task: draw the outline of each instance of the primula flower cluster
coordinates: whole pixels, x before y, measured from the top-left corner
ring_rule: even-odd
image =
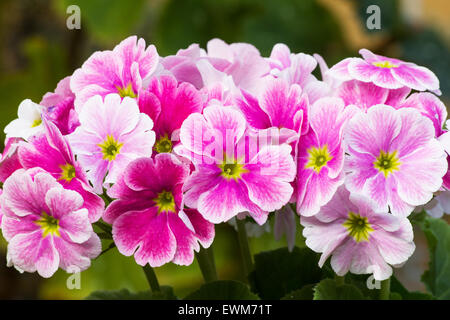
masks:
[[[217,224],[246,218],[267,229],[271,215],[275,221],[274,235],[278,239],[285,233],[290,251],[294,246],[297,230],[302,230],[308,247],[321,254],[320,267],[330,258],[331,267],[339,276],[347,273],[372,274],[378,281],[390,278],[393,268],[402,265],[414,252],[413,232],[408,216],[414,211],[425,209],[432,216],[441,216],[450,209],[450,135],[444,124],[448,112],[439,98],[439,81],[430,69],[412,63],[377,55],[365,49],[360,51],[362,57],[347,58],[329,68],[321,56],[292,52],[285,44],[276,44],[269,57],[263,57],[254,46],[244,43],[228,44],[218,38],[208,42],[206,50],[195,44],[168,57],[160,57],[155,47],[132,35],[113,49],[95,53],[72,75],[61,80],[53,93],[46,93],[38,105],[27,98],[18,107],[18,117],[5,128],[5,148],[0,158],[0,179],[3,183],[0,198],[0,227],[8,244],[7,263],[21,271],[37,272],[44,277],[51,277],[59,267],[70,273],[86,269],[101,252],[101,242],[93,227],[94,223],[111,224],[113,241],[122,255],[133,256],[138,264],[156,267],[169,263],[190,265],[196,252],[213,244]],[[318,67],[321,72],[321,81],[311,73]],[[303,229],[296,226],[295,214],[299,215]]]

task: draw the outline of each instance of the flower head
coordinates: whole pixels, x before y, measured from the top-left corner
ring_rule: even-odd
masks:
[[[69,136],[69,142],[79,162],[84,170],[88,170],[87,175],[94,187],[96,193],[102,193],[103,180],[106,175],[105,184],[114,183],[119,175],[125,168],[130,161],[142,156],[151,156],[156,134],[152,131],[153,121],[145,114],[141,113],[135,100],[128,97],[122,98],[117,94],[110,94],[103,99],[99,96],[92,97],[85,105],[79,116],[81,125]]]
[[[439,93],[439,81],[433,72],[426,68],[412,63],[403,61],[374,54],[365,48],[359,51],[363,58],[349,58],[345,59],[334,66],[328,71],[329,75],[342,81],[353,80],[353,79],[365,82],[370,82],[380,87],[391,89],[397,89],[405,86],[414,90],[423,91],[427,90]]]
[[[342,186],[337,191],[334,196],[314,217],[301,217],[301,223],[304,227],[303,234],[306,238],[306,245],[313,250],[322,254],[318,266],[322,266],[331,255],[331,266],[338,275],[342,276],[349,272],[357,274],[373,274],[376,280],[385,280],[392,275],[391,265],[395,266],[404,263],[412,254],[415,248],[413,241],[413,233],[411,224],[407,218],[394,216],[386,212],[379,212],[371,200],[362,196],[352,195]]]
[[[194,251],[200,250],[199,243],[206,248],[210,245],[214,237],[214,227],[201,216],[196,209],[183,209],[182,192],[182,186],[189,173],[189,169],[185,164],[181,163],[175,155],[163,153],[155,155],[154,159],[148,158],[139,158],[130,163],[115,185],[107,192],[112,198],[116,198],[107,209],[103,219],[113,225],[113,238],[120,252],[127,256],[133,255],[137,263],[141,265],[149,264],[154,267],[170,262],[182,265],[188,265],[192,263],[194,256]]]
[[[96,95],[103,97],[109,94],[114,93],[118,94],[123,98],[125,97],[136,98],[138,93],[146,84],[151,76],[157,68],[159,57],[157,52],[155,46],[151,45],[146,48],[145,40],[141,38],[138,40],[136,36],[131,36],[124,40],[111,51],[106,51],[96,52],[83,64],[81,68],[76,70],[73,75],[70,82],[70,86],[75,95],[75,108],[79,113],[85,103],[92,97]]]
[[[239,213],[248,211],[255,221],[262,225],[267,219],[268,211],[278,210],[289,201],[293,191],[290,183],[295,177],[295,165],[291,155],[291,147],[286,144],[278,145],[263,145],[256,148],[251,147],[251,138],[247,135],[245,118],[239,111],[232,108],[218,105],[212,105],[204,109],[203,114],[192,114],[183,123],[180,133],[181,144],[174,150],[181,155],[190,156],[195,165],[195,170],[184,185],[186,205],[196,209],[208,220],[214,223],[218,223],[227,221]]]
[[[86,269],[90,266],[90,260],[98,256],[101,250],[100,240],[93,230],[88,217],[88,211],[82,207],[83,199],[77,192],[64,189],[52,176],[40,169],[27,170],[21,169],[12,174],[5,183],[2,196],[0,197],[3,214],[2,229],[3,235],[8,242],[8,259],[18,269],[29,272],[38,272],[41,276],[46,278],[50,277],[60,268],[69,272],[74,272]]]
[[[316,214],[322,205],[326,204],[331,198],[338,188],[344,181],[344,155],[345,149],[343,141],[343,133],[345,126],[348,121],[357,111],[356,107],[352,106],[345,106],[342,100],[337,98],[321,98],[310,108],[310,129],[308,133],[300,138],[297,155],[297,212],[302,215],[309,216]]]
[[[422,205],[431,200],[433,193],[439,189],[442,183],[442,178],[447,170],[446,155],[442,147],[435,138],[435,131],[432,122],[421,115],[418,111],[411,108],[404,108],[397,110],[391,107],[383,105],[378,105],[369,109],[367,114],[361,113],[349,121],[344,138],[347,143],[349,155],[347,165],[346,185],[350,192],[362,194],[373,199],[379,206],[380,210],[387,211],[389,207],[394,215],[408,216],[415,206]]]

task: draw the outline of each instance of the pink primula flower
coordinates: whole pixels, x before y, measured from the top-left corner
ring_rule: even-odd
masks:
[[[423,209],[429,215],[434,218],[442,218],[446,214],[450,214],[450,190],[442,188],[442,190],[436,192],[434,198],[429,202],[423,206],[419,206],[414,209],[414,212],[420,213]]]
[[[442,146],[435,138],[435,130],[431,121],[412,108],[404,108],[397,110],[387,105],[377,105],[369,109],[367,113],[360,113],[348,122],[344,140],[348,146],[348,153],[346,185],[350,192],[363,194],[375,201],[381,210],[387,212],[389,205],[390,211],[395,215],[408,216],[415,206],[422,205],[431,200],[434,192],[438,191],[442,184],[442,178],[447,171],[446,155]]]
[[[435,131],[435,137],[441,136],[445,131],[443,128],[444,122],[447,118],[447,109],[441,100],[433,94],[427,92],[423,93],[415,93],[411,95],[406,99],[395,105],[389,104],[393,106],[397,109],[404,108],[412,108],[416,109],[425,117],[426,117],[432,121]]]
[[[149,264],[153,267],[157,267],[169,262],[181,265],[190,265],[194,258],[194,251],[200,250],[199,243],[205,248],[210,246],[214,237],[214,225],[205,220],[195,209],[183,209],[182,192],[182,186],[189,173],[189,167],[179,161],[174,154],[158,154],[153,158],[139,158],[130,163],[117,182],[108,192],[109,196],[117,199],[112,202],[105,212],[104,220],[113,225],[113,237],[119,251],[126,256],[134,255],[136,262],[141,265]]]
[[[344,173],[343,169],[344,163],[345,147],[343,141],[343,131],[348,120],[358,111],[356,107],[352,106],[345,106],[342,100],[337,98],[321,98],[310,109],[310,129],[308,133],[301,137],[298,145],[297,162],[297,212],[302,215],[309,216],[316,214],[322,206],[330,200],[340,185],[344,183]]]
[[[28,272],[38,272],[41,276],[46,278],[50,277],[57,271],[58,267],[72,273],[87,269],[90,265],[90,260],[98,256],[101,251],[101,244],[100,240],[93,230],[89,220],[87,209],[83,208],[83,199],[77,192],[65,189],[49,174],[39,169],[24,170],[20,169],[11,175],[4,184],[3,193],[0,198],[3,213],[2,230],[4,238],[8,241],[8,262],[20,270]]]
[[[267,60],[269,62],[271,69],[270,73],[274,76],[285,80],[290,84],[296,84],[300,86],[305,94],[308,96],[310,103],[314,103],[317,99],[329,95],[329,85],[322,81],[320,81],[311,73],[317,67],[317,61],[313,56],[302,53],[293,54],[285,44],[278,43],[274,46],[270,56]]]
[[[159,153],[172,151],[173,147],[179,140],[179,130],[183,121],[192,113],[197,112],[201,112],[203,108],[202,99],[200,93],[196,90],[194,86],[186,82],[178,84],[176,79],[172,76],[164,75],[158,78],[153,76],[147,90],[141,91],[139,98],[139,108],[141,112],[146,114],[154,121],[154,130],[156,134],[156,142],[154,148],[155,152]]]
[[[74,109],[74,104],[75,96],[70,87],[70,77],[66,77],[59,82],[54,93],[49,92],[44,95],[40,104],[46,108],[44,111],[48,119],[56,125],[63,135],[67,135],[74,131],[77,126],[79,125],[78,116]]]
[[[114,182],[130,161],[142,156],[151,156],[156,134],[152,131],[153,122],[146,114],[140,113],[136,100],[128,97],[122,98],[117,94],[109,94],[103,100],[101,96],[95,96],[88,100],[79,116],[81,125],[69,136],[69,142],[79,162],[84,170],[88,170],[87,175],[92,184],[96,193],[102,193],[103,179],[105,179],[106,186]]]
[[[322,253],[318,265],[322,267],[330,255],[331,257],[331,266],[338,276],[343,276],[348,272],[356,274],[372,274],[376,280],[386,280],[392,275],[391,265],[395,267],[403,264],[411,256],[415,249],[412,226],[407,218],[395,216],[386,212],[376,210],[376,206],[367,198],[349,193],[345,188],[341,186],[329,203],[322,207],[319,213],[311,217],[301,217],[301,224],[305,227],[302,234],[306,239],[306,245],[316,252]]]
[[[50,174],[66,189],[77,191],[83,197],[83,208],[87,208],[90,221],[93,222],[99,220],[104,210],[104,203],[102,199],[94,193],[80,164],[76,162],[70,146],[66,139],[54,124],[44,119],[44,132],[31,138],[28,142],[20,142],[18,152],[21,165],[26,169],[35,168],[41,168]]]
[[[151,45],[146,48],[145,40],[141,38],[138,40],[136,36],[131,36],[124,40],[112,50],[96,52],[78,69],[74,73],[71,78],[70,85],[71,89],[75,94],[75,109],[79,112],[88,99],[96,95],[104,97],[111,93],[117,93],[122,97],[126,96],[136,98],[139,91],[147,86],[150,76],[154,73],[157,68],[159,60],[159,56],[154,45]]]
[[[308,130],[308,100],[307,95],[303,93],[301,88],[298,84],[289,85],[285,80],[281,79],[267,78],[265,81],[265,86],[258,98],[242,90],[243,96],[236,99],[236,105],[244,115],[247,122],[252,128],[259,129],[268,129],[274,127],[278,128],[280,132],[280,143],[289,142],[293,140],[297,141],[301,134],[305,134]]]
[[[201,75],[196,65],[199,60],[206,59],[207,57],[206,51],[204,49],[200,48],[198,44],[191,44],[188,48],[179,50],[176,55],[172,55],[162,58],[161,63],[164,67],[167,70],[180,82],[187,82],[193,85],[198,89],[200,89],[204,86]]]
[[[227,221],[239,213],[248,211],[258,224],[262,224],[267,220],[268,212],[279,209],[288,202],[294,189],[290,185],[295,176],[295,165],[291,155],[291,148],[288,144],[276,145],[267,144],[259,147],[252,145],[247,131],[245,118],[239,111],[232,108],[218,105],[211,105],[204,109],[203,115],[198,113],[190,115],[183,123],[180,133],[181,144],[174,150],[178,153],[189,157],[195,163],[195,170],[184,185],[185,195],[185,204],[189,207],[196,208],[208,220],[214,223],[218,223]]]
[[[207,44],[207,53],[208,59],[217,70],[231,76],[236,86],[251,92],[257,89],[259,82],[262,77],[270,72],[270,68],[269,64],[260,54],[257,48],[250,44],[244,43],[236,43],[228,44],[219,39],[212,39]]]
[[[428,90],[439,93],[439,81],[435,74],[425,67],[415,65],[414,63],[407,62],[374,54],[366,49],[361,49],[359,52],[364,58],[348,58],[343,60],[328,70],[329,75],[342,81],[353,80],[353,79],[365,82],[371,82],[378,86],[390,89],[397,89],[405,86],[415,90],[422,91]]]
[[[411,91],[408,87],[404,87],[397,89],[388,89],[377,86],[372,83],[370,83],[354,80],[346,81],[337,86],[333,91],[333,95],[342,99],[346,105],[354,105],[365,112],[372,106],[380,104],[384,104],[396,107],[402,102]]]

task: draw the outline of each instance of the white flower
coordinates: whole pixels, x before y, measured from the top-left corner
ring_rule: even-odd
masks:
[[[18,110],[18,119],[13,120],[5,127],[4,131],[8,139],[13,137],[22,138],[26,140],[30,137],[41,131],[43,126],[42,123],[41,113],[42,113],[44,107],[31,101],[30,99],[24,99],[20,104]]]

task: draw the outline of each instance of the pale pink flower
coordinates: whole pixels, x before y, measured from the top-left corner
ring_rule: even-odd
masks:
[[[159,61],[159,56],[154,45],[146,46],[145,40],[141,38],[139,39],[135,36],[130,36],[119,44],[111,51],[98,51],[91,55],[81,68],[77,69],[72,76],[70,82],[70,87],[75,95],[75,109],[79,112],[88,99],[96,95],[105,96],[112,93],[117,93],[122,97],[126,97],[136,98],[140,90],[146,87],[151,76],[157,68]]]
[[[295,165],[291,155],[291,148],[288,144],[276,145],[265,145],[254,150],[250,150],[244,146],[248,140],[245,117],[238,111],[231,108],[218,105],[214,105],[204,108],[203,115],[198,113],[192,114],[183,122],[180,132],[181,144],[174,149],[178,154],[189,156],[195,165],[195,170],[184,185],[185,195],[185,203],[188,207],[195,208],[208,220],[214,223],[218,223],[227,221],[239,213],[248,211],[258,224],[263,224],[267,219],[268,212],[279,209],[289,201],[293,191],[290,182],[295,178]]]
[[[310,129],[308,133],[300,138],[298,145],[297,160],[297,211],[299,215],[310,216],[316,214],[322,206],[330,200],[340,185],[344,183],[344,163],[345,147],[343,139],[343,134],[345,126],[349,119],[358,111],[356,107],[352,106],[345,106],[342,100],[338,98],[321,98],[317,102],[311,106],[309,119],[310,125]]]
[[[38,272],[41,276],[46,278],[50,277],[60,268],[69,272],[77,272],[87,269],[90,265],[90,260],[98,256],[101,251],[101,244],[100,240],[93,230],[89,220],[87,209],[82,208],[83,199],[77,192],[70,190],[65,190],[52,176],[40,169],[32,169],[28,170],[20,169],[12,174],[3,185],[3,193],[0,198],[3,213],[2,226],[3,235],[8,243],[8,262],[20,270],[28,272]]]
[[[408,216],[415,206],[422,205],[431,200],[434,192],[438,191],[442,184],[442,178],[447,171],[446,155],[442,146],[435,138],[435,130],[431,121],[412,108],[395,109],[385,105],[372,106],[366,113],[360,113],[350,120],[347,126],[344,139],[348,147],[348,151],[346,185],[350,192],[363,194],[374,200],[382,211],[388,211],[388,205],[393,215]]]
[[[139,157],[145,156],[150,157],[155,140],[155,134],[152,130],[153,122],[146,114],[140,113],[136,100],[129,97],[122,98],[117,94],[110,94],[103,99],[98,95],[93,97],[86,102],[85,106],[79,115],[81,125],[69,136],[69,142],[83,169],[87,171],[87,175],[92,184],[96,193],[102,193],[103,179],[106,187],[110,184],[114,183],[129,162]]]
[[[363,58],[346,58],[334,66],[328,71],[329,75],[343,81],[352,80],[354,79],[365,82],[371,82],[378,86],[390,89],[397,89],[405,86],[415,90],[422,91],[428,90],[439,93],[439,81],[433,72],[426,68],[410,62],[407,62],[374,54],[365,48],[359,51]]]
[[[343,276],[348,272],[356,274],[373,274],[375,280],[386,280],[392,275],[391,265],[395,267],[403,264],[411,256],[415,249],[412,226],[407,218],[395,216],[384,211],[378,211],[375,204],[365,197],[349,193],[344,187],[340,187],[330,202],[321,208],[319,213],[311,217],[301,217],[301,224],[305,227],[302,234],[306,239],[306,245],[316,252],[322,253],[319,262],[320,268],[331,255],[331,266],[338,276]]]

